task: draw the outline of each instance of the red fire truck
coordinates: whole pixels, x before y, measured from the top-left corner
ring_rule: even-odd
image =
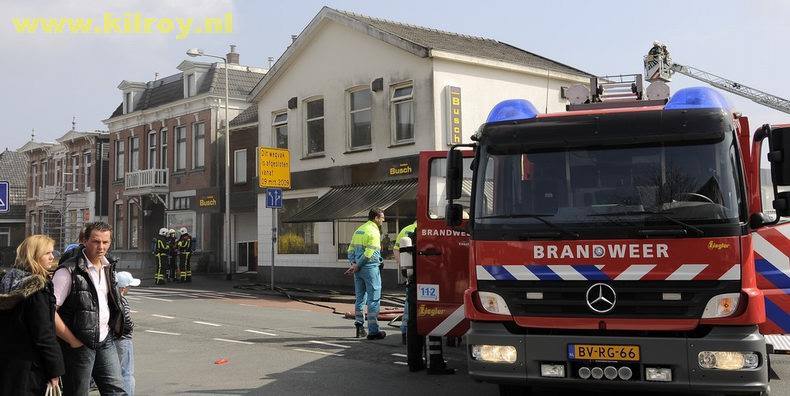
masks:
[[[750,137],[747,117],[732,111],[724,98],[712,88],[686,88],[663,100],[627,100],[571,105],[568,112],[541,114],[526,100],[507,100],[496,106],[474,137],[474,144],[455,146],[448,152],[425,152],[421,154],[410,309],[409,359],[417,364],[420,336],[466,336],[469,373],[476,380],[499,384],[501,394],[524,394],[531,386],[588,386],[665,391],[705,391],[762,394],[768,390],[770,346],[765,335],[790,333],[790,224],[784,225],[783,217],[790,216],[790,192],[783,191],[790,183],[790,126],[762,126]]]

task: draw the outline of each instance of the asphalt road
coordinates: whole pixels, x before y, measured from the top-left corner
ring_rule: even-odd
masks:
[[[229,283],[196,279],[196,283],[162,288],[139,287],[133,289],[128,296],[135,322],[136,391],[138,395],[190,394],[195,395],[390,395],[419,394],[469,396],[498,395],[497,386],[473,382],[467,375],[463,348],[445,348],[449,363],[460,370],[454,376],[428,376],[424,372],[410,373],[405,366],[405,348],[401,344],[398,330],[381,323],[390,334],[385,340],[371,341],[354,339],[352,322],[329,309],[272,296],[263,296],[232,289]],[[781,380],[773,381],[771,395],[790,396],[790,356],[774,355],[773,365]],[[321,303],[334,306],[340,313],[352,310],[349,304]],[[557,390],[541,389],[537,394],[556,395]],[[582,394],[607,394],[586,391]]]

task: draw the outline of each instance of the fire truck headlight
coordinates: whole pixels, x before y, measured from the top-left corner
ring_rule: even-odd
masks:
[[[508,307],[504,299],[499,295],[495,293],[489,292],[480,291],[478,294],[481,306],[488,312],[491,313],[505,315],[511,315]]]
[[[753,369],[758,367],[759,363],[759,358],[757,353],[751,352],[721,351],[703,351],[698,353],[698,362],[700,367],[707,369],[732,370]]]
[[[736,311],[740,297],[740,293],[727,293],[723,294],[717,295],[710,299],[707,304],[702,315],[702,318],[718,318],[730,316]]]
[[[494,363],[514,363],[517,359],[517,351],[514,346],[502,345],[472,345],[471,350],[472,358],[479,361]]]

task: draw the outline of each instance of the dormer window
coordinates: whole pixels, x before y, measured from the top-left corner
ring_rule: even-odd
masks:
[[[132,112],[134,108],[133,103],[133,93],[131,92],[125,92],[124,95],[124,104],[123,102],[124,110],[124,114],[127,114]]]
[[[186,97],[191,97],[196,95],[196,73],[186,74],[185,85],[185,91]]]

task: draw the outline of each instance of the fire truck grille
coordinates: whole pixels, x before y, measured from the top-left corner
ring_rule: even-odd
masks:
[[[574,317],[662,318],[700,318],[708,301],[715,295],[726,293],[738,293],[740,289],[740,281],[617,281],[605,282],[617,293],[614,308],[605,313],[597,313],[589,307],[587,301],[587,290],[597,282],[583,281],[478,281],[479,290],[497,293],[505,299],[513,316]]]

